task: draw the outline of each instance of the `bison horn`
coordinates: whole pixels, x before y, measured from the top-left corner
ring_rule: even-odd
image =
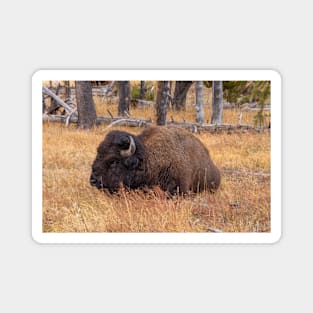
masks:
[[[129,136],[130,142],[128,149],[122,150],[120,152],[121,156],[126,157],[128,157],[134,154],[136,150],[136,147],[135,142],[132,136]]]

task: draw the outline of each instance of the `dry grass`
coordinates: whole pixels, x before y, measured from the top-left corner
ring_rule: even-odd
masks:
[[[136,191],[129,192],[123,191],[118,195],[109,195],[89,185],[89,179],[91,168],[99,142],[104,138],[103,126],[90,131],[77,130],[74,126],[66,128],[62,125],[50,124],[45,124],[43,130],[43,231],[48,232],[206,232],[209,226],[227,232],[270,232],[270,178],[261,176],[223,173],[221,188],[214,194],[205,193],[169,199],[157,188],[148,192]],[[270,133],[252,134],[221,134],[215,135],[203,133],[197,136],[209,149],[213,159],[219,168],[243,171],[270,173]],[[144,118],[154,117],[151,109],[141,110],[132,110],[132,115]],[[103,116],[108,106],[112,113],[116,114],[116,106],[97,103],[98,114]],[[224,115],[224,121],[228,123],[234,122],[236,112],[225,110]],[[186,112],[176,115],[177,120],[182,120],[182,115],[187,120],[194,120],[192,108]],[[254,114],[246,113],[246,118],[250,125]],[[133,133],[138,133],[140,129],[125,129]]]

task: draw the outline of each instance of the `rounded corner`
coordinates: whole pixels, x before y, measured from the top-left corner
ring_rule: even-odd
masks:
[[[38,75],[39,76],[43,71],[44,70],[38,69],[34,71],[31,76],[33,78],[31,79],[36,79]]]
[[[31,238],[33,242],[40,245],[43,244],[42,240],[40,240],[40,235],[39,237],[37,233],[36,235],[33,231],[31,234]]]
[[[274,245],[275,244],[279,244],[281,241],[283,237],[282,234],[282,232],[280,232],[276,234],[273,234],[273,238],[270,243]]]
[[[280,82],[282,82],[283,76],[282,78],[282,74],[279,70],[275,69],[270,69],[271,77],[279,81]]]

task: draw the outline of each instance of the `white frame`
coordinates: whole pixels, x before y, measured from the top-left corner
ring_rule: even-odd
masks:
[[[281,200],[282,196],[281,163],[282,140],[281,107],[281,75],[274,70],[154,70],[40,70],[34,73],[32,80],[32,238],[39,243],[106,243],[113,244],[128,243],[161,244],[165,243],[180,244],[234,243],[275,243],[281,238],[282,213]],[[46,233],[42,231],[42,129],[42,84],[43,80],[205,80],[209,81],[218,80],[271,80],[271,231],[266,233]]]

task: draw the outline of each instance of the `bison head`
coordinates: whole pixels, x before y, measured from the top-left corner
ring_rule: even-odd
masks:
[[[143,146],[136,136],[134,136],[126,132],[120,131],[111,131],[106,137],[103,142],[98,146],[96,158],[93,163],[92,168],[92,172],[90,178],[90,184],[97,187],[99,189],[107,189],[111,192],[117,191],[121,185],[131,188],[137,188],[138,182],[136,180],[137,172],[142,170],[141,167],[143,159]]]

